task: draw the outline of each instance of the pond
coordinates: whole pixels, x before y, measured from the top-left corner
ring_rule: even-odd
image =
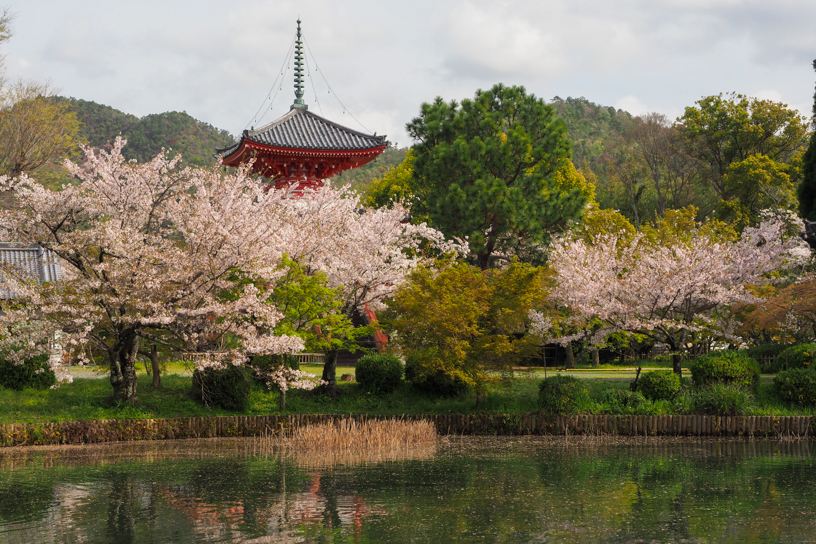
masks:
[[[621,439],[545,437],[442,438],[434,449],[411,453],[397,460],[346,459],[342,464],[279,455],[252,439],[215,439],[73,447],[0,450],[0,543],[83,542],[358,542],[816,542],[816,442],[662,439]]]

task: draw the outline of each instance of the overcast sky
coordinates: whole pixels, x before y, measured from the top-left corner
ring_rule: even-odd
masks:
[[[82,0],[14,0],[13,37],[4,47],[7,77],[48,80],[65,95],[95,101],[138,116],[167,111],[182,111],[236,135],[249,125],[259,126],[286,113],[294,98],[290,68],[263,120],[253,118],[285,66],[300,15],[312,75],[305,98],[312,111],[360,131],[364,127],[404,146],[411,143],[403,127],[418,113],[420,104],[440,97],[459,100],[493,84],[522,85],[541,98],[577,96],[639,114],[655,110],[675,118],[702,96],[733,91],[783,102],[810,116],[815,77],[811,64],[816,55],[816,1],[662,0],[623,1],[581,0],[410,0],[285,1],[281,0],[133,0],[126,2]],[[320,71],[336,94],[329,93]]]

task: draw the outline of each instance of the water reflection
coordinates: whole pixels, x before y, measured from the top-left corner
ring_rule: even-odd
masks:
[[[441,441],[435,451],[426,451],[420,458],[327,466],[318,460],[288,458],[263,448],[250,439],[224,439],[0,451],[0,542],[322,542],[351,540],[355,542],[412,541],[509,542],[812,542],[816,533],[816,473],[813,442],[556,439],[536,438],[460,438]]]

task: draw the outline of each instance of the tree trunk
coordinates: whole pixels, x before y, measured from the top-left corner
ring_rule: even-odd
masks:
[[[672,359],[673,371],[682,379],[682,362],[681,353],[678,351],[672,351]]]
[[[568,342],[565,347],[566,351],[566,358],[565,369],[575,369],[575,359],[573,347],[571,342]]]
[[[326,382],[330,385],[336,385],[336,367],[338,351],[336,350],[329,350],[324,355],[324,366],[322,376],[322,380]]]
[[[286,391],[282,390],[280,390],[279,399],[279,407],[280,411],[285,411],[286,409]]]
[[[476,394],[476,409],[478,410],[482,408],[483,407],[484,399],[484,391],[477,389]]]
[[[333,399],[341,392],[339,387],[336,382],[336,367],[338,351],[336,350],[331,350],[324,353],[324,366],[322,375],[322,379],[325,383],[314,391],[318,394],[330,395]]]
[[[599,352],[598,348],[593,348],[590,350],[591,358],[591,367],[596,368],[599,366]]]
[[[161,386],[160,368],[159,366],[157,344],[151,344],[151,348],[150,357],[152,372],[152,387],[159,389]]]
[[[111,374],[110,381],[113,388],[113,402],[120,402],[135,403],[137,399],[137,384],[136,367],[139,339],[134,330],[126,330],[121,335],[119,339],[109,353]]]

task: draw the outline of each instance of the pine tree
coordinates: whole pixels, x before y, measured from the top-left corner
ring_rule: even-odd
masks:
[[[803,178],[798,190],[800,213],[804,218],[811,220],[816,220],[816,130],[811,135],[808,148],[803,159]],[[813,121],[813,127],[816,129],[816,92],[814,92]],[[816,71],[816,59],[813,63],[814,70]]]
[[[467,239],[473,256],[483,270],[516,257],[524,262],[539,263],[545,259],[544,249],[551,234],[559,231],[580,218],[588,200],[594,200],[594,190],[570,162],[570,144],[564,123],[556,117],[553,107],[519,87],[506,87],[499,84],[487,91],[478,90],[473,100],[446,103],[439,97],[431,104],[422,104],[420,115],[407,125],[409,134],[419,142],[413,149],[412,214],[428,219],[429,224],[451,238]]]

